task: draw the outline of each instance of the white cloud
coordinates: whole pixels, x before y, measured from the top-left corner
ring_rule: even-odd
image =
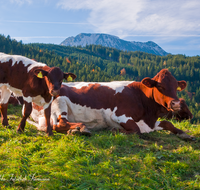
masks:
[[[57,5],[63,9],[72,10],[76,10],[85,9],[90,10],[90,14],[87,21],[95,27],[95,32],[109,33],[117,35],[121,37],[132,35],[167,35],[171,36],[184,35],[200,35],[200,26],[199,22],[200,18],[200,13],[199,9],[200,5],[200,0],[170,0],[166,1],[156,0],[93,0],[60,0]]]

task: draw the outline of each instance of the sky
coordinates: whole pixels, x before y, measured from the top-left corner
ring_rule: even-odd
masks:
[[[81,33],[103,33],[117,36],[122,39],[129,41],[143,42],[152,41],[158,44],[165,51],[172,54],[183,54],[187,56],[193,56],[200,55],[200,0],[114,0],[0,0],[0,34],[6,36],[10,35],[11,39],[22,40],[23,44],[36,42],[43,43],[59,44],[68,37],[75,36]]]

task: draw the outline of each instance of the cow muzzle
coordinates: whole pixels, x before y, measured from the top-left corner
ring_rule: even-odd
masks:
[[[174,112],[179,111],[181,110],[181,108],[180,101],[178,100],[172,100],[170,104],[170,109],[171,107],[172,111],[176,111]]]
[[[53,96],[57,96],[58,94],[59,96],[60,90],[54,90],[54,89],[50,91],[50,94]]]

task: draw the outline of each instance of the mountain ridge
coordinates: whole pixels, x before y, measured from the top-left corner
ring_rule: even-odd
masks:
[[[114,48],[125,51],[139,51],[157,55],[165,56],[165,55],[169,54],[166,52],[159,46],[154,42],[153,41],[143,42],[128,41],[121,39],[118,37],[113,35],[100,33],[81,33],[74,37],[73,36],[71,37],[66,38],[63,42],[60,43],[60,45],[67,46],[80,46],[84,47],[87,45],[102,45],[102,46]]]

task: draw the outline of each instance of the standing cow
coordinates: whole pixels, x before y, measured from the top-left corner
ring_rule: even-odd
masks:
[[[25,127],[26,120],[29,116],[32,110],[32,101],[38,105],[43,106],[44,110],[45,119],[46,131],[48,135],[52,135],[52,130],[50,124],[50,105],[52,101],[54,96],[58,95],[61,85],[63,78],[67,79],[70,75],[74,79],[77,77],[71,73],[64,73],[57,67],[50,68],[46,64],[37,62],[22,56],[16,55],[8,55],[0,52],[0,85],[1,95],[0,108],[2,120],[2,124],[5,126],[8,126],[7,111],[8,101],[10,97],[12,92],[16,96],[22,96],[24,100],[23,116],[17,130],[19,132],[23,132]]]
[[[60,94],[53,102],[51,116],[54,130],[61,132],[65,132],[74,128],[74,122],[78,122],[86,124],[82,127],[81,132],[88,133],[92,130],[96,131],[103,129],[116,129],[126,134],[137,133],[137,134],[144,133],[148,133],[155,130],[169,130],[178,136],[183,139],[190,139],[193,138],[181,130],[176,128],[168,121],[157,121],[158,118],[163,111],[163,109],[175,111],[181,111],[180,102],[177,96],[177,90],[183,90],[186,86],[186,81],[177,81],[167,69],[163,69],[153,78],[144,78],[141,82],[123,81],[106,82],[104,83],[85,82],[65,83],[60,90]],[[42,130],[41,124],[44,122],[43,111],[38,109],[34,109],[31,116],[37,123],[37,129]],[[71,126],[71,122],[73,122],[73,126]]]

